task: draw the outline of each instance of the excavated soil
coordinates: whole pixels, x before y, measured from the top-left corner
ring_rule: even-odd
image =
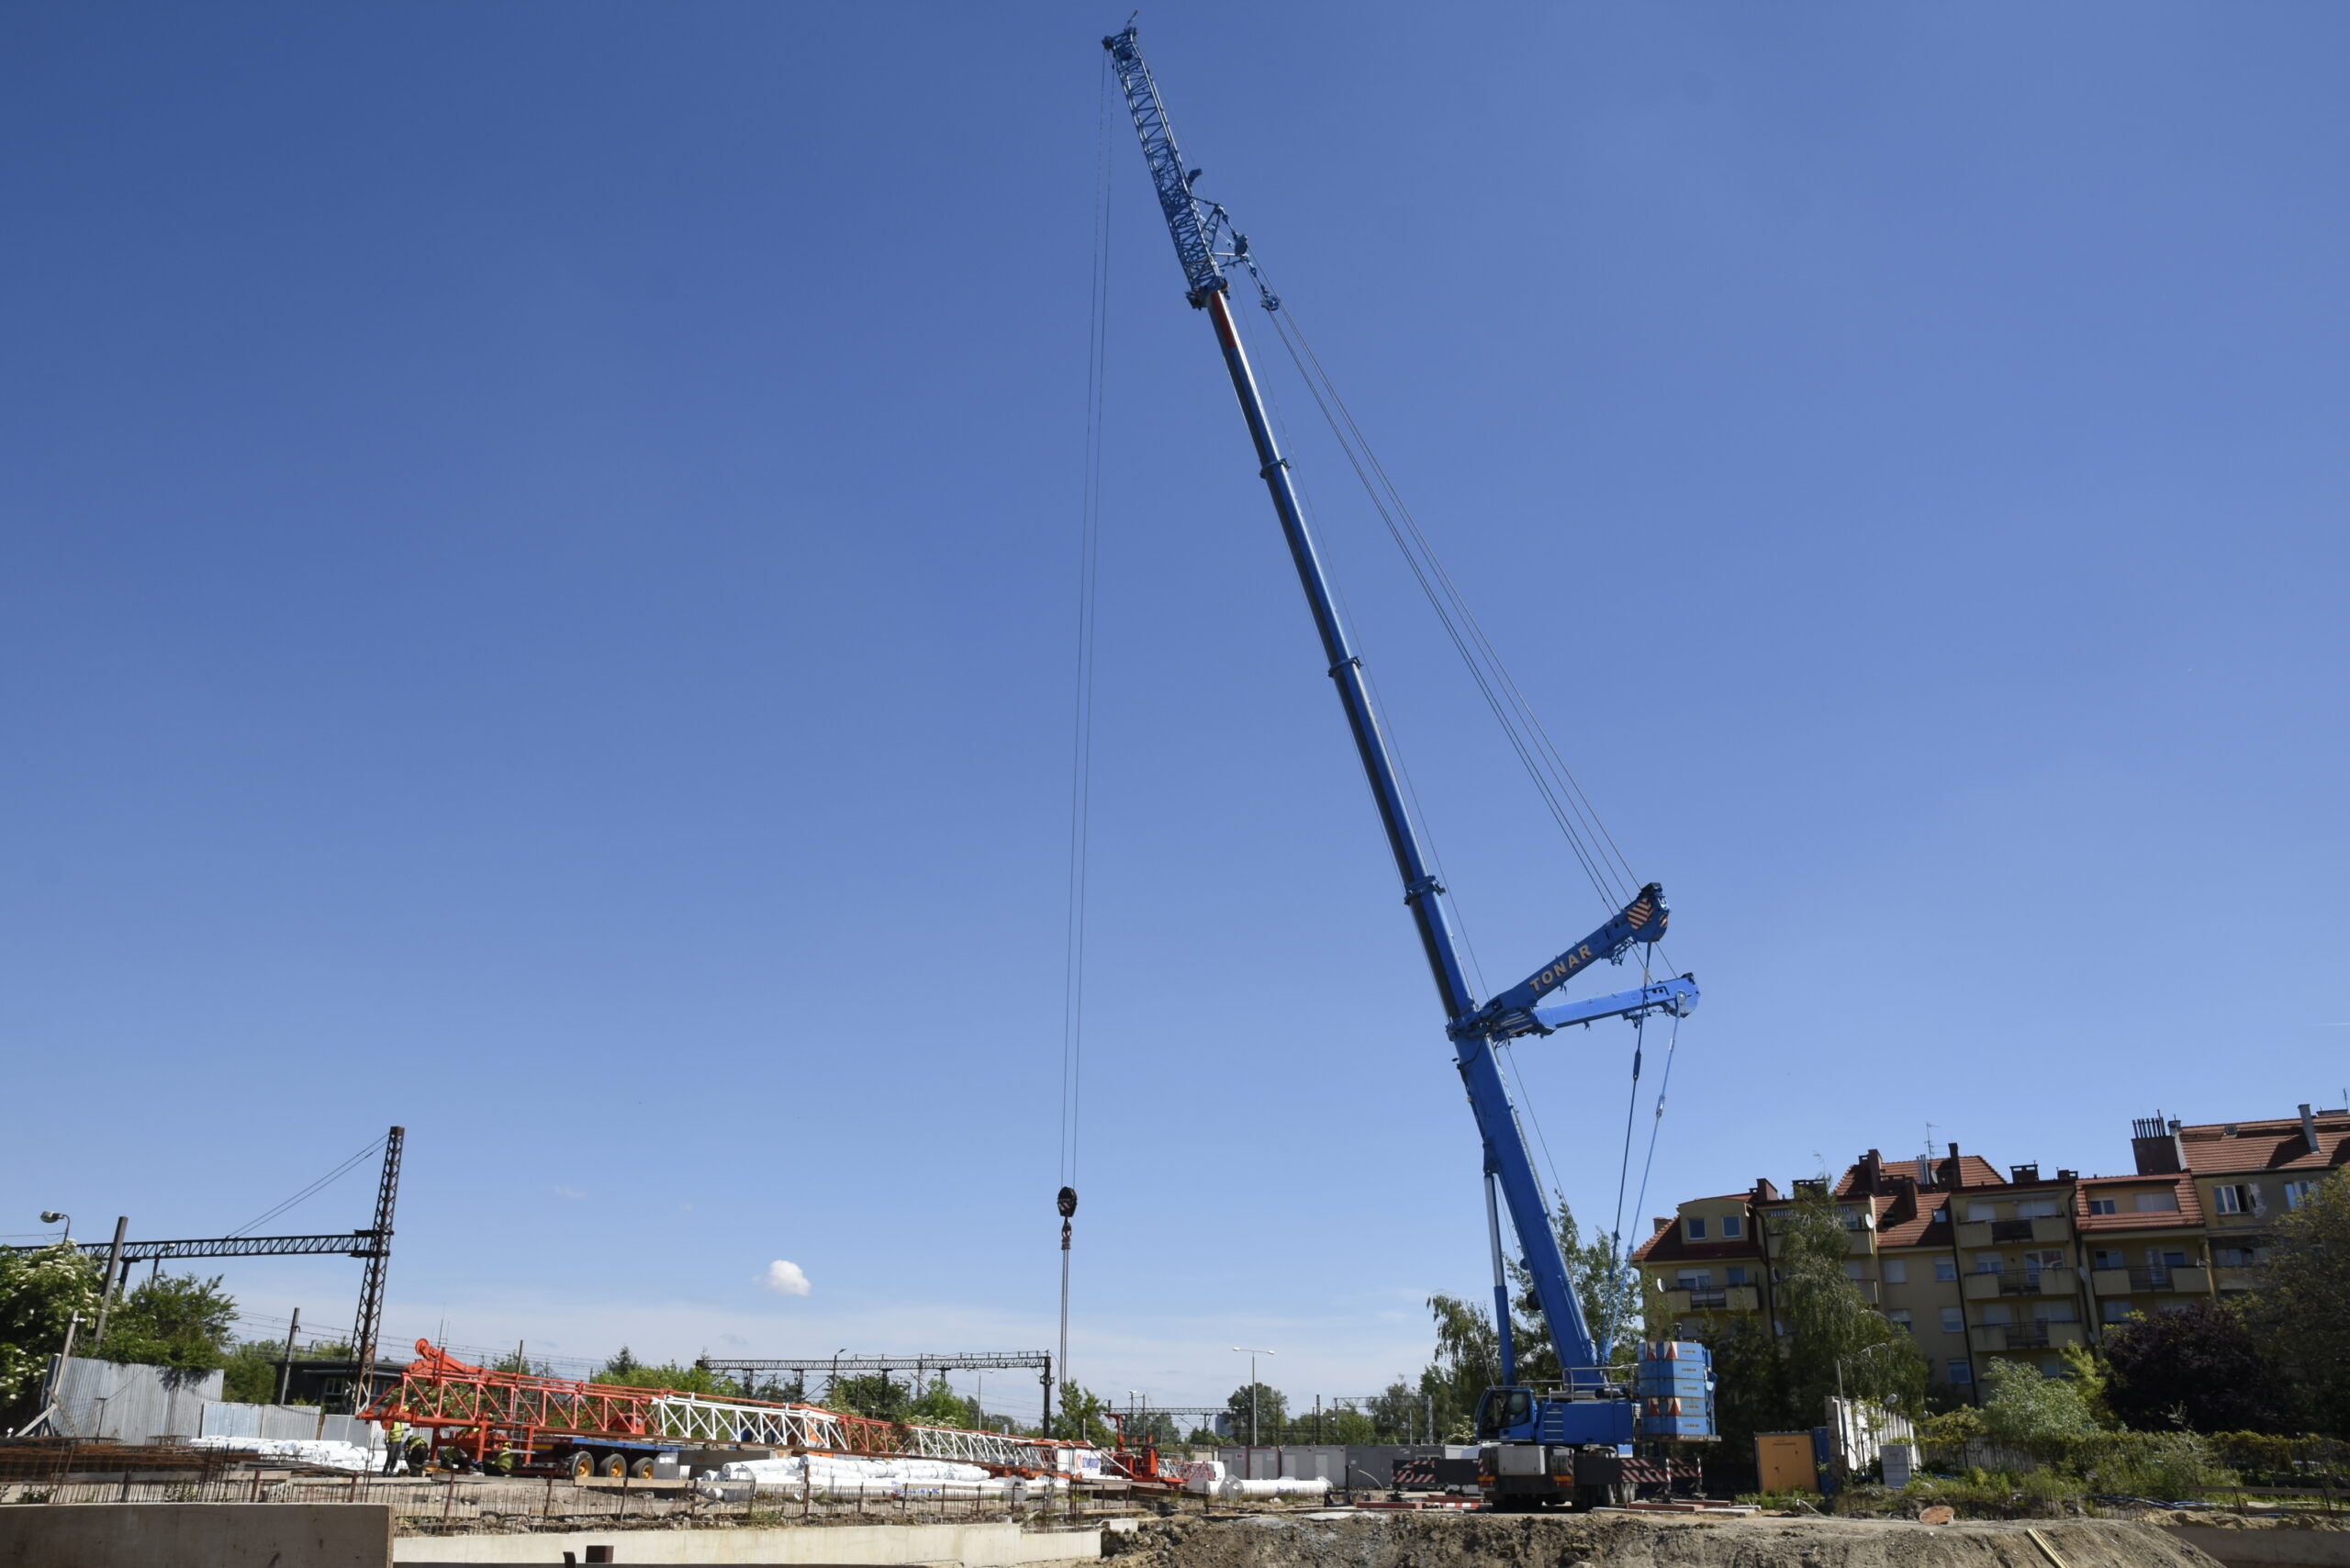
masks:
[[[1936,1527],[1897,1521],[1610,1515],[1539,1516],[1428,1513],[1339,1517],[1262,1516],[1229,1520],[1157,1520],[1104,1538],[1103,1555],[1120,1558],[1119,1568],[2217,1568],[2214,1560],[2156,1526],[2112,1520],[2055,1520],[2034,1523],[1964,1522]]]

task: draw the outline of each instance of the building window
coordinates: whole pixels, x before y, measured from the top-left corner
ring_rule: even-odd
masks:
[[[2255,1249],[2243,1247],[2221,1247],[2214,1249],[2215,1262],[2221,1267],[2245,1267],[2253,1265],[2258,1260]]]
[[[1742,1216],[1734,1215],[1727,1215],[1721,1217],[1721,1234],[1724,1238],[1740,1238],[1742,1235]]]
[[[1947,1379],[1949,1383],[1958,1385],[1972,1384],[1973,1374],[1970,1363],[1963,1360],[1952,1360],[1946,1362]]]
[[[1883,1264],[1883,1278],[1886,1283],[1906,1283],[1907,1279],[1905,1260],[1886,1260]]]
[[[1942,1330],[1947,1333],[1963,1333],[1965,1327],[1963,1308],[1946,1305],[1941,1309],[1941,1321]]]
[[[2288,1209],[2297,1209],[2315,1194],[2319,1183],[2311,1181],[2285,1182],[2285,1194]]]
[[[1907,1310],[1897,1310],[1888,1314],[1889,1321],[1902,1333],[1914,1335],[1912,1314]]]
[[[2024,1254],[2024,1261],[2027,1273],[2036,1276],[2044,1270],[2061,1270],[2064,1266],[2064,1253],[2061,1248],[2031,1251]]]
[[[1968,1220],[1975,1222],[1990,1221],[1996,1217],[1996,1205],[1990,1202],[1976,1201],[1970,1203],[1968,1209]]]
[[[1936,1281],[1947,1282],[1956,1281],[1958,1274],[1956,1260],[1945,1259],[1937,1259],[1934,1262],[1934,1277]]]
[[[1711,1271],[1684,1271],[1678,1275],[1677,1289],[1707,1290],[1711,1288]]]
[[[2125,1266],[2123,1256],[2120,1250],[2111,1249],[2098,1249],[2093,1252],[2093,1267],[2099,1270],[2120,1269]]]
[[[1837,1212],[1844,1228],[1852,1232],[1866,1228],[1867,1222],[1862,1210],[1848,1206],[1841,1206]]]
[[[2060,1357],[2044,1357],[2040,1363],[2043,1379],[2058,1379],[2065,1375],[2065,1364]]]
[[[2132,1305],[2128,1299],[2107,1299],[2102,1304],[2103,1320],[2108,1323],[2118,1323],[2125,1321],[2132,1315]]]
[[[2020,1201],[2017,1205],[2017,1217],[2025,1219],[2042,1217],[2056,1217],[2060,1212],[2059,1200],[2053,1198],[2037,1198]]]
[[[2118,1200],[2110,1198],[2093,1198],[2088,1201],[2088,1213],[2093,1215],[2110,1215],[2118,1213]]]
[[[1856,1260],[1847,1260],[1843,1265],[1843,1271],[1847,1279],[1856,1282],[1863,1281],[1865,1277],[1863,1264]]]
[[[2072,1322],[2076,1320],[2076,1309],[2074,1302],[2068,1298],[2050,1298],[2033,1301],[2032,1315],[2035,1320],[2044,1322]]]
[[[2009,1307],[2005,1303],[1988,1303],[1982,1307],[1981,1322],[1987,1326],[2005,1326],[2012,1320]]]
[[[2003,1271],[2003,1261],[2000,1256],[1996,1254],[1977,1254],[1975,1260],[1975,1272],[1980,1273],[1998,1273]]]
[[[1745,1285],[1748,1282],[1747,1270],[1742,1266],[1729,1266],[1726,1271],[1726,1282],[1728,1285],[1734,1286]]]
[[[2179,1205],[2177,1194],[2174,1191],[2137,1193],[2133,1201],[2136,1213],[2179,1213]]]
[[[1687,1217],[1684,1222],[1686,1237],[1692,1240],[1701,1240],[1707,1238],[1707,1220],[1702,1216],[1692,1215]]]

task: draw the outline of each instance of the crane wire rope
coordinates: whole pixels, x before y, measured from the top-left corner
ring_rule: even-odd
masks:
[[[1063,997],[1058,1210],[1061,1219],[1058,1376],[1065,1385],[1069,1382],[1070,1254],[1080,1147],[1091,782],[1103,454],[1108,300],[1111,277],[1111,181],[1109,177],[1109,67],[1105,54],[1098,87],[1095,188],[1092,204],[1094,241],[1090,271],[1091,307],[1087,345],[1088,370],[1080,498]],[[1047,1372],[1044,1404],[1048,1425],[1052,1373]]]
[[[1370,705],[1384,734],[1405,793],[1407,810],[1416,830],[1427,847],[1430,865],[1449,895],[1449,905],[1461,946],[1481,991],[1488,988],[1459,893],[1452,891],[1435,830],[1419,800],[1404,746],[1380,688],[1374,666],[1366,661],[1360,665],[1370,697]],[[1304,476],[1293,468],[1291,481],[1310,528],[1320,544],[1325,576],[1336,592],[1342,624],[1348,626],[1359,651],[1360,645],[1345,577],[1332,535],[1322,529],[1319,515]],[[1286,446],[1297,446],[1276,388],[1268,381],[1260,388]]]
[[[1542,801],[1606,906],[1612,910],[1628,902],[1639,881],[1470,606],[1408,508],[1290,308],[1259,274],[1260,293],[1284,348],[1389,532]]]
[[[1059,1159],[1058,1175],[1062,1186],[1075,1185],[1079,1149],[1092,730],[1110,260],[1108,151],[1108,67],[1104,59],[1097,115],[1097,163],[1093,208],[1094,240],[1090,278],[1091,298],[1074,650],[1074,687],[1066,898]]]
[[[1640,883],[1631,866],[1412,512],[1340,394],[1292,310],[1274,293],[1254,256],[1246,259],[1284,349],[1374,508],[1569,846],[1606,906],[1620,907]],[[1635,1040],[1615,1210],[1607,1239],[1609,1285],[1601,1343],[1611,1347],[1620,1315],[1625,1266],[1621,1225],[1644,1056],[1646,1011],[1633,1014]],[[1495,1054],[1512,1097],[1514,1116],[1522,1105],[1562,1204],[1564,1193],[1538,1113],[1511,1050]],[[1635,1211],[1643,1202],[1658,1138],[1680,1016],[1677,1007]],[[1651,984],[1654,957],[1668,957],[1650,947],[1643,950],[1642,988]],[[1414,791],[1414,814],[1424,818]]]

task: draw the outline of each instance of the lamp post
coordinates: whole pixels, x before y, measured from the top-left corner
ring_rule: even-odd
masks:
[[[62,1212],[51,1210],[42,1212],[40,1218],[44,1224],[62,1224],[63,1228],[60,1240],[63,1243],[71,1243],[71,1215]]]
[[[1249,1448],[1257,1446],[1259,1433],[1258,1383],[1256,1359],[1258,1355],[1270,1356],[1277,1353],[1270,1350],[1231,1346],[1232,1352],[1248,1354],[1250,1358],[1250,1382],[1249,1385],[1250,1411]]]
[[[1856,1361],[1874,1352],[1897,1347],[1905,1341],[1895,1339],[1883,1341],[1834,1360],[1837,1382],[1837,1418],[1835,1423],[1837,1457],[1840,1476],[1849,1476],[1849,1468],[1846,1434],[1850,1420],[1850,1410],[1844,1391],[1843,1368],[1847,1360]]]

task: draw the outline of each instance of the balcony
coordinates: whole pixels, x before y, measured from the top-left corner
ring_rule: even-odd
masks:
[[[2264,1228],[2271,1224],[2270,1216],[2261,1213],[2213,1213],[2207,1204],[2207,1223],[2213,1230],[2238,1231]]]
[[[1880,1290],[1879,1282],[1873,1280],[1863,1279],[1850,1282],[1864,1301],[1874,1307],[1880,1304]]]
[[[1957,1226],[1957,1244],[1963,1249],[1986,1249],[1996,1245],[2053,1244],[2068,1241],[2072,1233],[2068,1219],[2062,1215],[2027,1219],[1962,1221]]]
[[[2199,1266],[2172,1265],[2149,1265],[2096,1271],[2098,1294],[2120,1295],[2139,1293],[2173,1292],[2209,1294],[2210,1271]]]
[[[1721,1311],[1759,1311],[1759,1290],[1754,1285],[1732,1285],[1707,1289],[1684,1288],[1669,1289],[1664,1293],[1667,1311],[1678,1316],[1698,1312]]]
[[[2080,1325],[2075,1321],[2032,1321],[1997,1325],[1975,1325],[1970,1330],[1970,1339],[1974,1349],[1983,1352],[2058,1350],[2084,1343]]]
[[[2216,1271],[2218,1288],[2223,1293],[2255,1288],[2265,1282],[2266,1269],[2257,1265],[2221,1266]]]
[[[2025,1271],[1983,1271],[1963,1276],[1963,1296],[1968,1300],[1986,1300],[2003,1296],[2070,1294],[2075,1287],[2075,1275],[2071,1270],[2050,1269]]]

